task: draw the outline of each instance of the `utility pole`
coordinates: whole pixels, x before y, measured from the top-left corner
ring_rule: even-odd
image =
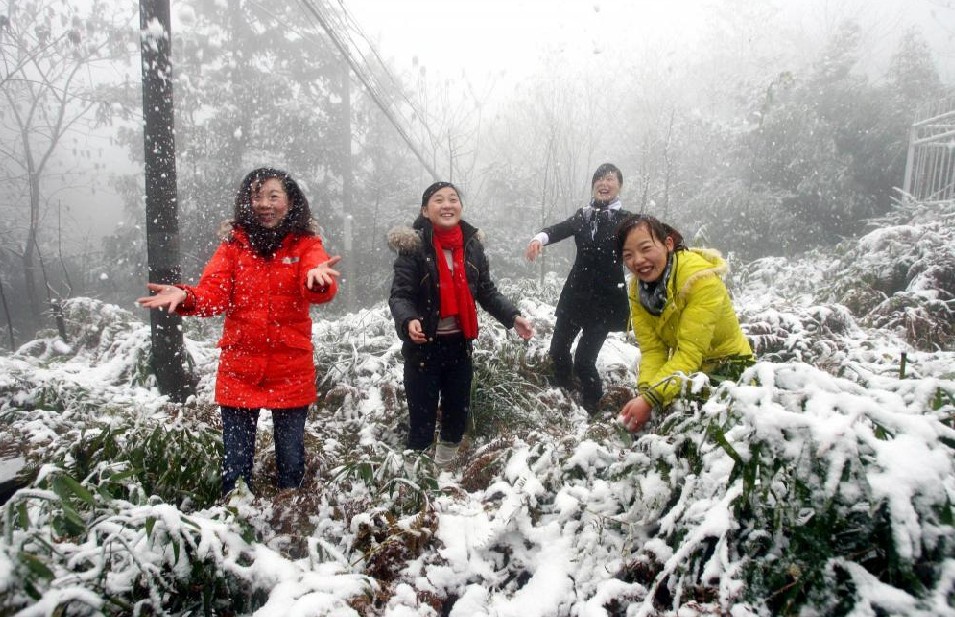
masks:
[[[179,283],[181,279],[180,246],[176,184],[170,14],[169,0],[140,0],[145,164],[145,194],[148,274],[149,282],[167,284]],[[176,402],[182,402],[195,391],[195,384],[185,367],[185,356],[180,315],[153,309],[150,313],[152,353],[151,359],[160,392]]]

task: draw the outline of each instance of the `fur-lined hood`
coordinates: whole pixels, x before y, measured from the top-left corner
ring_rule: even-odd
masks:
[[[411,254],[421,249],[422,243],[422,235],[427,230],[430,234],[431,224],[424,219],[418,219],[426,221],[419,225],[419,221],[415,221],[415,226],[402,225],[392,228],[387,234],[387,240],[390,248],[399,254]],[[461,220],[462,229],[466,242],[473,238],[483,246],[485,235],[483,231]]]
[[[694,283],[705,276],[716,276],[722,279],[728,272],[728,265],[718,250],[710,248],[694,247],[683,253],[684,257],[695,256],[701,259],[688,258],[682,261],[686,262],[678,265],[679,278],[683,279],[677,292],[677,296],[685,296]]]

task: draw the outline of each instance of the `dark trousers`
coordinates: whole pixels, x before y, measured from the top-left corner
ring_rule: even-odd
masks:
[[[596,368],[596,362],[599,352],[609,333],[609,328],[604,324],[581,324],[566,315],[558,315],[549,352],[553,365],[554,374],[557,385],[569,388],[573,385],[573,375],[575,373],[580,383],[581,395],[585,402],[596,403],[603,395],[603,389],[599,374]],[[572,362],[570,352],[572,344],[579,333],[580,337]]]
[[[465,432],[470,403],[470,394],[473,372],[471,353],[471,343],[462,336],[437,337],[435,341],[419,345],[405,344],[404,382],[409,411],[410,428],[408,438],[408,449],[423,451],[433,443],[439,403],[441,408],[440,440],[455,443],[460,442]]]
[[[224,458],[222,469],[222,490],[224,495],[232,490],[240,476],[244,478],[246,484],[251,486],[257,421],[261,410],[221,406],[223,429]],[[305,467],[304,428],[308,407],[302,407],[272,410],[273,428],[279,488],[295,488],[301,485]]]

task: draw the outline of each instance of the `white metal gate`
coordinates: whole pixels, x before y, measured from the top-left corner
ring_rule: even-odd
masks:
[[[922,109],[910,130],[909,144],[903,190],[919,202],[937,202],[955,199],[955,97],[950,97],[931,104]]]

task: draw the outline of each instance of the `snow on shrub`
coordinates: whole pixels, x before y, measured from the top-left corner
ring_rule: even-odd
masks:
[[[709,387],[700,375],[688,377],[689,395],[637,437],[620,430],[611,412],[591,418],[565,392],[547,385],[547,347],[553,326],[554,281],[501,283],[538,325],[538,337],[525,344],[481,314],[482,330],[475,347],[474,424],[452,471],[438,470],[428,456],[403,452],[406,418],[400,348],[385,304],[331,320],[318,313],[313,332],[320,398],[307,423],[308,469],[302,490],[276,492],[268,482],[272,461],[269,414],[262,414],[253,488],[224,503],[217,497],[219,428],[211,393],[216,361],[216,328],[186,320],[186,343],[200,381],[198,401],[175,407],[156,392],[147,367],[149,328],[121,309],[82,298],[65,304],[71,341],[47,333],[0,361],[0,452],[22,455],[31,463],[21,478],[29,484],[0,509],[0,614],[99,614],[232,612],[244,614],[439,615],[675,615],[867,614],[955,615],[955,518],[951,509],[955,490],[955,358],[949,342],[951,213],[929,217],[910,203],[900,207],[876,234],[795,260],[767,259],[743,266],[733,276],[734,300],[761,360],[737,381]],[[601,353],[597,368],[623,401],[629,395],[639,351],[625,335],[613,334]]]

